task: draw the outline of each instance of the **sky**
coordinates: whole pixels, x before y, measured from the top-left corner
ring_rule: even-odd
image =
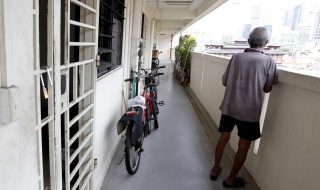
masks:
[[[283,21],[285,16],[286,11],[298,4],[301,3],[312,5],[317,3],[320,4],[320,0],[228,0],[228,1],[212,12],[191,26],[186,30],[186,33],[192,33],[196,37],[198,41],[208,41],[208,39],[213,42],[221,41],[221,37],[224,35],[241,36],[243,24],[250,22],[251,18],[260,15],[264,19],[259,21],[254,21],[257,26],[269,24],[276,25],[283,25]]]

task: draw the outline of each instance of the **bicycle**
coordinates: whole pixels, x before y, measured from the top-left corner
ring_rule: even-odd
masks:
[[[158,87],[159,83],[158,81],[157,83],[155,78],[161,76],[159,75],[163,75],[163,73],[158,73],[158,69],[163,68],[165,68],[165,66],[160,66],[153,70],[149,73],[147,71],[151,69],[142,69],[145,73],[146,76],[144,82],[145,89],[147,90],[146,103],[147,101],[146,108],[147,112],[145,116],[146,123],[145,135],[147,135],[151,133],[151,127],[153,122],[154,129],[158,129],[159,127],[158,118],[159,110],[158,105],[162,106],[164,105],[164,101],[159,101],[158,103],[157,96],[157,85]]]
[[[144,139],[147,123],[145,119],[146,111],[146,97],[149,102],[149,99],[146,87],[141,95],[143,96],[138,95],[138,86],[140,79],[144,77],[141,74],[141,64],[142,62],[141,57],[143,53],[143,46],[140,42],[140,48],[138,52],[139,59],[138,66],[138,72],[132,72],[132,77],[124,81],[126,82],[130,81],[132,83],[130,93],[130,98],[125,112],[118,122],[117,129],[118,135],[122,134],[125,130],[125,147],[124,152],[125,166],[127,171],[130,175],[134,175],[137,171],[139,167],[140,163],[141,153],[144,151],[142,147]]]
[[[146,120],[147,106],[151,106],[150,101],[151,103],[151,98],[150,93],[147,93],[147,88],[145,87],[143,92],[141,96],[137,95],[135,98],[129,99],[128,104],[128,108],[125,114],[122,116],[117,125],[117,131],[119,135],[126,129],[125,136],[125,148],[124,152],[125,164],[127,172],[132,175],[136,173],[140,164],[140,160],[141,154],[144,151],[142,147],[145,135],[146,128],[148,128]],[[140,78],[144,78],[142,76],[132,78],[124,80],[127,82],[129,81],[131,82]],[[163,73],[158,73],[153,76],[158,76],[163,75]],[[144,77],[149,77],[148,75]],[[146,100],[148,101],[146,104]]]

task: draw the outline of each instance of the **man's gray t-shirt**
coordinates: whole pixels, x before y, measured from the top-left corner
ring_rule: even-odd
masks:
[[[236,54],[232,57],[222,78],[223,85],[226,86],[224,98],[220,106],[221,113],[242,121],[255,122],[259,121],[261,112],[264,95],[264,86],[268,87],[272,87],[273,84],[277,84],[277,68],[275,62],[272,57],[266,55],[261,51],[249,48],[245,50],[245,52]]]

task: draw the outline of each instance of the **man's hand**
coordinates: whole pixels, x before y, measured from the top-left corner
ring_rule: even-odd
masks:
[[[272,88],[272,86],[264,86],[264,89],[263,89],[265,93],[267,93],[271,92]]]

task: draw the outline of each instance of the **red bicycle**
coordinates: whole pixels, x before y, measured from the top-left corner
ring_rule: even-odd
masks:
[[[124,151],[125,165],[128,173],[132,175],[136,173],[138,169],[140,162],[141,152],[144,151],[142,147],[145,135],[147,134],[147,131],[150,127],[148,121],[150,121],[150,116],[147,115],[154,112],[154,107],[152,103],[153,95],[148,89],[153,84],[149,84],[149,86],[145,86],[142,95],[138,95],[128,101],[128,108],[126,113],[122,116],[117,125],[117,131],[119,135],[124,131],[126,131],[125,136],[125,149]],[[163,75],[163,73],[156,73],[152,77]],[[146,76],[138,76],[138,78],[148,78],[152,75]],[[127,81],[134,81],[134,78],[124,80]]]
[[[157,109],[156,90],[156,86],[154,78],[164,74],[165,73],[158,73],[153,71],[149,73],[145,70],[145,76],[141,76],[141,66],[142,62],[141,57],[143,53],[143,46],[140,42],[140,48],[138,52],[139,59],[138,66],[138,72],[133,72],[133,77],[125,80],[131,82],[130,94],[133,95],[133,90],[135,97],[128,100],[128,105],[127,112],[122,116],[117,125],[117,129],[118,135],[125,131],[125,148],[124,152],[125,164],[127,172],[132,175],[136,173],[140,164],[141,152],[144,152],[142,147],[145,135],[150,132],[151,124],[149,125],[150,121],[157,121],[157,113],[160,113],[155,109]],[[145,82],[144,89],[142,95],[143,96],[138,95],[138,86],[140,78],[145,78]],[[146,82],[147,81],[152,81],[150,82]],[[153,115],[153,118],[150,116]]]
[[[146,122],[144,131],[146,136],[151,133],[151,130],[153,126],[156,130],[159,126],[158,118],[159,110],[158,105],[162,106],[164,104],[163,100],[158,102],[157,97],[157,87],[159,83],[157,82],[156,77],[157,77],[164,74],[163,73],[159,73],[157,72],[159,68],[165,68],[165,66],[161,66],[156,68],[156,69],[149,73],[148,72],[147,70],[143,69],[141,70],[144,70],[146,75],[144,78],[145,78],[144,83],[144,90],[143,94],[145,98],[146,102],[146,109],[145,120]]]

